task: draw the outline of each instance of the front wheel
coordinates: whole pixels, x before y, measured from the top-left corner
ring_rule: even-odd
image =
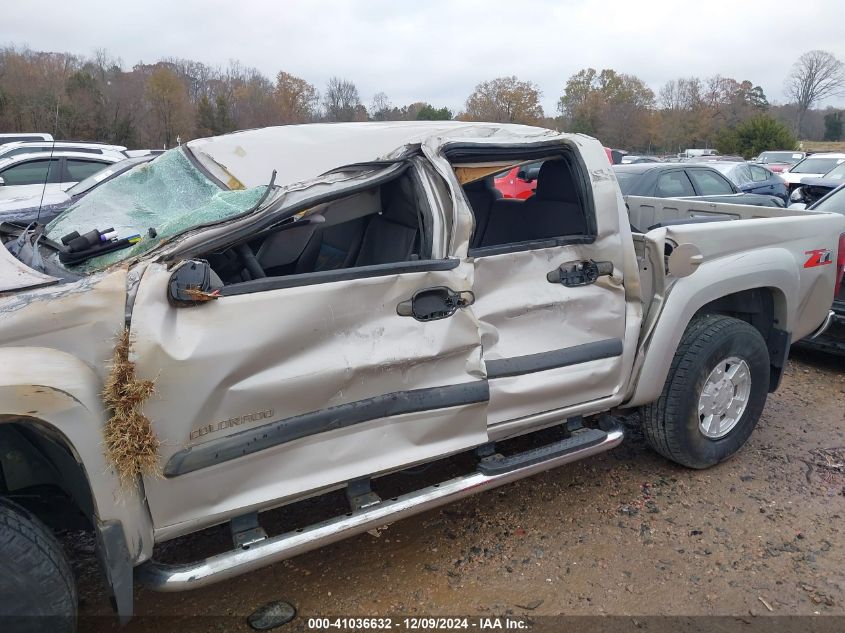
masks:
[[[640,409],[645,437],[652,448],[672,461],[693,468],[707,468],[731,457],[742,447],[755,427],[765,405],[769,384],[770,361],[766,344],[759,331],[744,321],[723,315],[703,315],[693,320],[685,332],[674,358],[662,393],[657,401]]]
[[[32,633],[48,630],[55,633],[72,633],[76,628],[77,595],[74,577],[61,546],[46,526],[22,507],[4,498],[0,498],[0,620],[4,625],[4,630],[16,633]]]

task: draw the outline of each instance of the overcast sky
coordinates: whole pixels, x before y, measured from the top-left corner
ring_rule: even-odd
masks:
[[[146,0],[139,2],[84,0],[4,0],[0,31],[0,44],[28,45],[32,49],[90,55],[96,48],[105,48],[127,68],[140,61],[149,63],[165,57],[187,58],[222,67],[235,58],[273,78],[280,69],[302,77],[321,89],[332,75],[354,80],[367,107],[378,90],[386,92],[394,106],[423,100],[458,111],[476,83],[509,74],[537,83],[543,93],[542,103],[548,115],[556,115],[556,104],[568,76],[585,67],[610,68],[642,77],[656,93],[665,81],[680,76],[719,74],[760,84],[771,102],[784,102],[783,83],[794,61],[807,49],[822,48],[845,60],[845,3],[840,0],[684,1],[425,0],[418,2],[395,0],[330,1],[326,0]],[[835,105],[845,105],[845,97],[827,101]]]

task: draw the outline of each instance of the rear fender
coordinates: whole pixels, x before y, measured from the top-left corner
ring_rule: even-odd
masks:
[[[780,331],[792,332],[796,306],[790,304],[798,295],[800,281],[793,256],[782,249],[762,249],[704,263],[690,276],[670,282],[667,298],[650,336],[640,343],[641,364],[624,407],[635,407],[655,401],[662,391],[673,358],[687,325],[702,307],[727,295],[757,288],[767,288],[773,293],[775,327]]]

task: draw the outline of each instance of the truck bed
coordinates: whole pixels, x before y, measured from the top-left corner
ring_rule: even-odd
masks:
[[[766,218],[780,218],[806,216],[812,213],[804,210],[795,210],[747,205],[710,202],[692,199],[678,199],[632,196],[628,196],[624,198],[628,207],[630,222],[636,232],[644,233],[650,230],[664,226],[683,225],[731,220]]]
[[[794,341],[800,339],[816,330],[828,314],[834,294],[833,266],[826,265],[835,260],[840,235],[845,229],[845,223],[839,214],[709,202],[690,199],[673,199],[629,196],[625,198],[640,264],[640,273],[647,332],[668,295],[689,292],[707,292],[715,291],[725,278],[747,277],[747,287],[780,287],[792,294],[787,303],[803,309],[781,314],[780,326],[791,332]],[[686,252],[697,253],[698,264],[690,275],[691,283],[670,272],[668,255],[682,245],[689,245]],[[665,258],[665,268],[659,264],[659,258]]]

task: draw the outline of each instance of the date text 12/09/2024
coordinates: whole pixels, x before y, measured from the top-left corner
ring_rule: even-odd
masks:
[[[308,629],[313,630],[470,630],[527,630],[530,626],[529,622],[523,618],[505,617],[409,617],[401,618],[379,617],[336,617],[332,618],[308,618],[307,623]]]

